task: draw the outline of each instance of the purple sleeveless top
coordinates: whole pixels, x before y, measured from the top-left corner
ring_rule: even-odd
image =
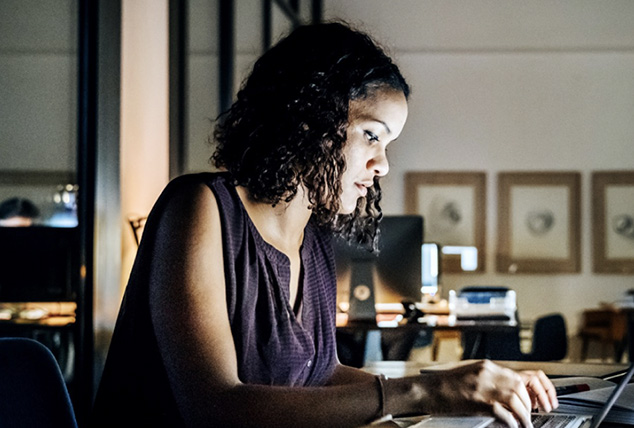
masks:
[[[247,214],[235,189],[224,175],[217,175],[208,182],[217,199],[221,217],[223,236],[225,278],[227,285],[227,307],[238,358],[238,370],[241,381],[247,383],[296,386],[322,385],[331,375],[336,363],[335,331],[336,287],[334,260],[330,238],[322,235],[311,223],[306,227],[301,251],[302,271],[300,278],[302,303],[299,317],[295,314],[289,300],[290,262],[286,256],[264,241]]]
[[[91,426],[181,426],[183,422],[176,405],[158,347],[149,310],[149,270],[158,222],[153,218],[162,216],[166,202],[185,186],[194,186],[204,182],[214,193],[220,210],[228,313],[236,349],[239,379],[244,383],[295,386],[315,386],[324,384],[330,377],[337,362],[335,341],[336,285],[334,259],[330,238],[311,223],[306,227],[301,252],[302,269],[300,278],[302,306],[298,317],[289,303],[289,285],[290,269],[288,257],[264,241],[251,221],[226,173],[206,173],[178,177],[167,186],[149,216],[117,321],[93,410]]]

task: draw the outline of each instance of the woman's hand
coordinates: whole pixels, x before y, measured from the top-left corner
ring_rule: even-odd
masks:
[[[437,390],[432,395],[431,412],[446,414],[479,414],[492,415],[511,427],[518,427],[518,422],[524,427],[532,427],[530,415],[533,403],[539,402],[545,409],[553,402],[547,392],[552,385],[541,372],[525,372],[521,374],[485,360],[461,366],[450,370],[424,375],[433,377],[432,383],[437,385]]]
[[[528,391],[531,398],[531,404],[532,408],[539,408],[545,412],[549,412],[558,407],[558,403],[555,388],[543,371],[540,370],[536,371],[525,371],[519,372]]]

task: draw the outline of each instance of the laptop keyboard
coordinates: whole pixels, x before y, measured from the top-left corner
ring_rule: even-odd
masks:
[[[555,428],[564,427],[573,420],[575,419],[575,416],[561,415],[532,415],[532,421],[534,428]]]
[[[531,414],[531,420],[534,428],[561,428],[565,427],[572,421],[577,418],[573,415],[561,415],[547,414],[549,415],[541,414]],[[500,428],[507,427],[507,425],[500,421],[496,421],[486,427],[489,428]]]

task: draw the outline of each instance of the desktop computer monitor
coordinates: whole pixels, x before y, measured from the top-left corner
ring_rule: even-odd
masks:
[[[36,227],[0,227],[0,301],[5,302],[63,301],[72,299],[76,288],[74,282],[79,277],[78,256],[79,249],[78,228],[58,228],[34,226]]]
[[[414,215],[404,215],[402,216],[386,216],[380,221],[379,229],[378,254],[352,246],[339,239],[335,240],[335,255],[337,275],[338,303],[348,306],[349,320],[375,320],[376,304],[399,304],[403,301],[411,301],[418,302],[422,300],[421,258],[423,239],[423,217]]]
[[[433,297],[437,295],[439,291],[439,283],[441,271],[441,251],[440,246],[436,243],[424,243],[422,247],[421,272],[422,270],[422,293],[426,296]]]

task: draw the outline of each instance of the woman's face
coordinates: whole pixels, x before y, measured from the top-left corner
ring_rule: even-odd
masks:
[[[347,140],[343,151],[346,163],[346,169],[342,176],[342,190],[339,214],[349,214],[355,211],[358,199],[366,196],[368,187],[372,186],[375,175],[381,177],[387,174],[389,168],[386,152],[387,146],[399,136],[404,126],[408,113],[407,101],[403,93],[396,90],[380,90],[365,98],[351,101],[349,108],[349,125],[347,129]]]

